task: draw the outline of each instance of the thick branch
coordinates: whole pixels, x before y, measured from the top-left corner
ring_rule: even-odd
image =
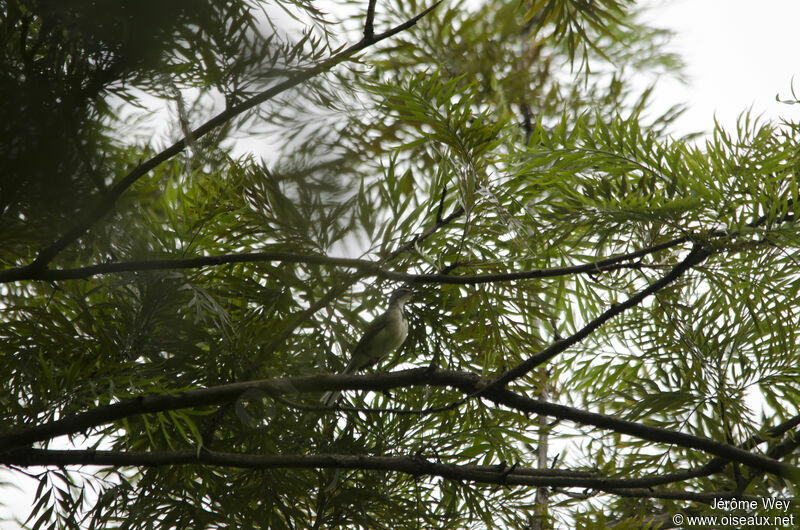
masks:
[[[414,475],[435,475],[456,480],[468,480],[498,484],[564,487],[586,487],[596,489],[625,487],[630,481],[623,479],[608,479],[584,472],[527,468],[508,468],[490,465],[458,465],[437,463],[420,456],[375,456],[330,454],[316,455],[259,455],[236,453],[221,453],[202,450],[131,452],[88,450],[56,450],[24,449],[0,455],[0,463],[23,466],[42,465],[74,465],[157,466],[191,464],[204,464],[228,467],[258,469],[281,468],[304,468],[363,469],[405,472]]]
[[[800,477],[800,470],[784,463],[706,438],[668,430],[530,398],[499,387],[487,389],[490,383],[470,373],[423,368],[375,375],[321,375],[243,382],[168,395],[147,395],[98,408],[41,425],[0,433],[0,452],[51,439],[60,435],[77,433],[133,415],[185,408],[215,405],[234,400],[247,390],[260,390],[268,394],[291,394],[343,389],[388,390],[392,388],[425,385],[454,387],[468,394],[481,393],[484,398],[523,412],[541,414],[630,435],[645,440],[677,445],[706,452],[778,475],[793,478]]]
[[[709,502],[714,498],[704,494],[695,494],[688,499],[683,491],[656,491],[635,486],[642,479],[617,479],[601,477],[583,472],[489,465],[460,465],[437,463],[420,456],[374,456],[331,454],[311,455],[260,455],[190,450],[172,451],[132,452],[88,450],[56,450],[24,449],[0,455],[0,463],[19,466],[55,466],[78,465],[146,467],[195,464],[248,469],[273,469],[277,468],[374,470],[406,473],[415,476],[437,476],[452,480],[507,485],[566,488],[588,488],[626,496],[696,500],[702,502]]]
[[[513,393],[504,389],[495,389],[483,394],[485,398],[521,411],[542,414],[573,421],[580,424],[589,425],[651,441],[677,445],[710,453],[775,474],[795,479],[800,478],[800,469],[764,456],[752,453],[734,446],[706,438],[655,427],[552,403],[543,402]]]

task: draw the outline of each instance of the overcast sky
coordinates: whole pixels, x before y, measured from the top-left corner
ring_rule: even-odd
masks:
[[[742,0],[647,0],[647,4],[655,5],[647,17],[654,25],[676,31],[670,49],[680,54],[686,62],[687,85],[670,82],[659,83],[653,99],[665,108],[678,103],[687,103],[690,109],[676,124],[676,133],[707,132],[712,130],[714,115],[726,129],[733,130],[740,113],[752,107],[754,112],[772,120],[791,119],[800,122],[800,104],[792,106],[776,103],[775,96],[790,100],[792,79],[794,75],[796,91],[800,96],[800,32],[797,25],[800,20],[800,0],[764,0],[757,2]],[[35,487],[26,479],[24,494],[18,494],[1,485],[2,498],[17,517],[26,518]],[[0,472],[0,481],[20,476]],[[0,529],[13,529],[18,525],[0,523]],[[0,517],[9,513],[0,506]]]
[[[686,102],[690,109],[676,124],[678,133],[707,132],[712,129],[714,116],[726,129],[734,130],[738,115],[752,106],[754,113],[776,121],[782,118],[800,121],[800,105],[778,104],[774,98],[791,99],[791,77],[795,76],[795,90],[800,97],[800,32],[797,25],[800,20],[800,0],[763,0],[759,2],[748,0],[648,0],[644,5],[654,5],[646,19],[656,26],[676,31],[669,48],[683,57],[687,64],[688,85],[669,82],[659,83],[654,98],[665,105]]]

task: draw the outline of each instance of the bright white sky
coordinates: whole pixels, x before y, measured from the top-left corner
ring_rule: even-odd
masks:
[[[750,0],[648,0],[642,4],[655,6],[645,18],[654,26],[670,29],[676,32],[669,49],[683,57],[687,64],[686,72],[688,80],[686,85],[671,82],[659,83],[653,101],[663,101],[664,105],[687,102],[690,110],[676,123],[677,133],[708,132],[713,128],[714,115],[727,130],[734,130],[738,115],[752,106],[753,113],[775,121],[782,119],[800,121],[800,105],[787,105],[776,102],[776,94],[783,100],[791,99],[791,84],[794,75],[796,91],[800,97],[800,62],[797,57],[800,46],[800,32],[797,25],[800,20],[800,0],[763,0],[757,3]]]
[[[763,0],[757,3],[750,0],[648,0],[643,4],[655,6],[646,17],[653,25],[674,30],[676,34],[669,49],[682,55],[687,64],[687,85],[670,82],[659,83],[653,100],[665,109],[676,103],[688,103],[690,109],[677,123],[675,132],[679,135],[695,132],[709,132],[713,127],[714,115],[726,129],[734,130],[738,115],[752,106],[754,113],[770,120],[790,119],[800,122],[800,105],[784,105],[774,101],[777,94],[783,99],[791,99],[791,83],[794,75],[796,90],[800,96],[800,63],[797,59],[800,48],[800,31],[796,28],[800,17],[800,0]],[[2,518],[11,515],[24,520],[30,510],[35,485],[28,479],[18,484],[26,491],[19,492],[2,485],[2,481],[21,477],[0,471],[0,500],[6,507],[0,506],[0,530],[20,528],[16,523],[3,523]]]

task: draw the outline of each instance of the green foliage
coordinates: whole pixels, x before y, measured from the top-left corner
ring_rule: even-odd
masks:
[[[497,275],[581,265],[640,251],[612,267],[462,284],[427,279],[409,315],[410,335],[400,350],[376,371],[429,366],[494,378],[598,318],[664,277],[696,245],[708,249],[709,258],[595,330],[549,362],[506,385],[511,392],[758,451],[745,442],[757,432],[785,463],[799,464],[790,439],[767,429],[798,414],[797,290],[798,125],[761,123],[744,114],[735,132],[717,128],[704,145],[667,135],[677,110],[644,119],[651,92],[633,93],[628,81],[638,70],[675,70],[680,62],[659,48],[662,31],[640,26],[628,2],[539,1],[526,3],[491,0],[469,7],[448,1],[393,36],[349,52],[343,43],[360,40],[367,4],[352,1],[341,24],[309,2],[118,2],[100,9],[96,2],[16,0],[3,5],[0,128],[0,241],[0,309],[0,431],[11,433],[133,398],[142,400],[250,380],[331,373],[345,366],[348,353],[397,283],[371,269],[336,265],[324,256],[362,257],[388,270],[410,274]],[[39,449],[82,448],[127,455],[360,456],[362,464],[214,465],[197,461],[81,468],[80,474],[51,466],[36,476],[40,483],[27,524],[32,527],[440,528],[525,527],[542,518],[551,526],[655,528],[664,514],[705,507],[692,494],[717,492],[767,496],[787,495],[792,483],[737,464],[652,487],[586,487],[574,482],[551,489],[372,465],[377,457],[412,457],[462,470],[487,465],[513,479],[553,467],[559,478],[645,479],[705,464],[712,456],[695,448],[537,416],[477,396],[465,401],[459,388],[418,385],[378,392],[347,391],[344,404],[367,409],[402,408],[405,414],[376,410],[320,412],[318,392],[244,393],[230,401],[123,416],[34,444]],[[432,5],[411,1],[376,5],[375,35],[408,20]],[[137,120],[160,105],[175,109],[166,133]],[[49,260],[25,267],[86,218],[89,223]],[[248,133],[267,150],[236,158],[236,133]],[[37,453],[0,447],[0,461],[25,466]],[[44,275],[94,266],[93,273],[74,280]],[[243,113],[234,110],[273,88],[274,95]],[[175,261],[210,256],[221,260],[201,266]],[[163,147],[186,137],[169,156]],[[210,133],[200,124],[217,119]]]

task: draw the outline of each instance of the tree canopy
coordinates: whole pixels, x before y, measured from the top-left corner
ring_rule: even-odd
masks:
[[[36,528],[435,528],[671,528],[679,515],[720,514],[716,500],[792,497],[800,474],[800,345],[797,340],[799,124],[742,117],[733,132],[717,126],[705,142],[669,134],[679,107],[657,116],[646,80],[680,73],[680,59],[664,51],[667,32],[640,24],[637,5],[619,0],[350,1],[329,3],[189,0],[6,0],[0,12],[0,362],[0,462],[13,477],[28,474],[40,482],[26,525]],[[419,293],[407,310],[410,336],[390,360],[365,373],[336,376],[368,322],[385,309],[391,290],[409,284]],[[341,389],[345,398],[330,408],[320,405],[320,395]]]

